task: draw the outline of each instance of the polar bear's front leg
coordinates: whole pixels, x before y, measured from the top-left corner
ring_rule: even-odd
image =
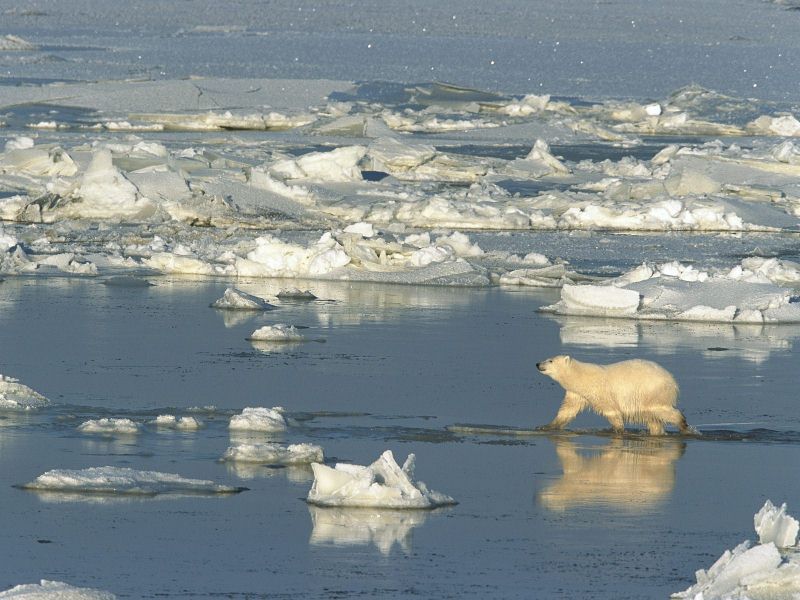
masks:
[[[586,400],[579,395],[573,392],[567,391],[561,406],[555,418],[547,425],[543,429],[561,429],[571,422],[575,418],[577,414],[587,406]]]

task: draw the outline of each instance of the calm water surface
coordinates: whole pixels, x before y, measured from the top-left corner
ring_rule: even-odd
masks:
[[[0,589],[44,578],[109,590],[122,597],[322,598],[341,597],[663,598],[692,584],[695,569],[708,566],[726,549],[752,536],[752,515],[767,498],[799,507],[800,485],[792,467],[800,460],[800,424],[795,395],[798,362],[792,353],[800,328],[652,323],[546,317],[534,309],[555,299],[557,292],[495,289],[452,289],[308,282],[322,302],[283,302],[275,312],[234,314],[207,307],[225,290],[225,282],[156,278],[151,288],[110,287],[95,279],[18,279],[0,282],[0,372],[16,377],[57,403],[33,414],[0,414],[0,527],[3,532]],[[232,441],[226,426],[231,413],[247,406],[284,406],[296,422],[283,434],[254,439],[321,444],[328,459],[368,464],[387,448],[401,461],[414,451],[419,479],[459,500],[458,506],[434,512],[316,509],[303,502],[312,481],[310,470],[231,465],[217,461]],[[573,432],[559,435],[455,434],[447,427],[459,423],[531,427],[552,419],[563,392],[533,368],[535,361],[561,352],[601,363],[638,356],[659,361],[674,373],[682,386],[681,407],[705,435],[700,439],[611,437],[602,419],[584,414],[573,423]],[[104,465],[171,472],[251,488],[239,495],[223,497],[182,496],[135,499],[31,493],[14,488],[49,469]],[[209,407],[195,414],[206,424],[199,432],[161,431],[146,425],[138,436],[105,438],[77,433],[76,426],[86,419],[118,415],[145,422],[164,412],[187,414],[191,407]],[[305,326],[311,342],[289,346],[255,346],[244,339],[257,327],[277,322]],[[240,288],[266,297],[287,286],[277,282],[238,282]]]

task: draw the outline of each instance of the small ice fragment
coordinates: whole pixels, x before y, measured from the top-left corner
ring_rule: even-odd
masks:
[[[115,600],[116,596],[109,592],[88,588],[75,587],[62,582],[52,581],[42,579],[39,584],[22,584],[0,593],[0,598],[15,598],[23,600]]]
[[[245,431],[261,431],[265,432],[282,431],[286,429],[287,425],[286,421],[283,415],[284,409],[281,407],[268,408],[262,407],[249,407],[243,409],[242,414],[232,416],[229,426],[230,430]]]
[[[176,474],[153,471],[142,471],[128,468],[105,466],[77,470],[59,469],[48,471],[38,477],[33,481],[20,487],[27,490],[85,493],[140,495],[149,495],[183,493],[218,494],[237,493],[246,489],[217,484],[208,480],[188,479]]]
[[[375,236],[375,231],[372,224],[363,222],[352,224],[344,228],[344,233],[352,233],[360,235],[365,238],[371,238]]]
[[[210,305],[212,308],[232,310],[267,310],[275,308],[263,299],[234,288],[227,288],[222,297],[217,300]]]
[[[312,463],[315,479],[307,498],[308,503],[322,506],[421,509],[457,504],[452,497],[428,489],[424,483],[412,481],[414,460],[414,455],[410,454],[402,469],[396,464],[391,450],[386,450],[375,462],[368,466],[363,466],[339,463],[333,468],[320,463]]]
[[[787,506],[784,502],[780,508],[775,507],[770,500],[767,500],[762,508],[754,516],[754,525],[756,532],[759,536],[759,543],[764,544],[771,542],[780,548],[795,546],[800,525],[797,520],[786,513]]]
[[[158,428],[167,428],[188,431],[198,430],[203,424],[195,417],[187,416],[177,418],[173,415],[164,414],[166,415],[159,415],[153,422]]]
[[[283,324],[276,324],[262,327],[254,331],[247,340],[254,341],[287,342],[297,342],[302,341],[306,338],[299,332],[295,326]]]
[[[658,103],[651,103],[644,107],[645,111],[648,116],[660,116],[662,112],[662,106]]]
[[[120,434],[124,435],[137,434],[139,431],[139,425],[130,419],[124,418],[102,418],[94,420],[88,420],[78,426],[78,430],[84,433],[92,433],[112,435],[113,434]]]
[[[222,461],[230,461],[278,465],[290,465],[307,464],[324,461],[323,449],[317,445],[305,443],[293,444],[286,446],[278,444],[252,444],[244,443],[230,446],[222,456]]]
[[[305,300],[316,300],[318,297],[308,290],[301,290],[297,288],[289,288],[281,291],[277,294],[278,299]]]
[[[114,276],[101,281],[105,285],[115,287],[151,287],[153,284],[146,280],[135,276]]]
[[[50,404],[49,400],[29,387],[20,383],[17,379],[0,374],[0,410],[27,410],[39,408]]]

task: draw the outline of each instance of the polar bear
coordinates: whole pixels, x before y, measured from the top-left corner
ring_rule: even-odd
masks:
[[[651,361],[636,359],[605,365],[581,362],[562,354],[536,364],[538,370],[558,382],[566,391],[563,402],[555,418],[542,429],[560,429],[572,421],[581,410],[589,408],[608,420],[616,434],[623,431],[625,422],[646,424],[650,435],[664,435],[664,424],[672,424],[678,427],[683,434],[692,432],[682,412],[675,407],[679,392],[677,383],[672,375],[661,366]]]

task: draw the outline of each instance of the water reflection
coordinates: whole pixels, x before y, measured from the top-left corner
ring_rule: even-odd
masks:
[[[560,437],[551,437],[563,471],[562,477],[538,493],[538,501],[549,510],[560,512],[575,508],[605,505],[628,512],[638,512],[650,510],[666,500],[672,491],[675,483],[675,464],[685,451],[685,442],[667,437],[635,439],[616,437],[606,444],[577,446],[573,441]]]
[[[314,478],[310,465],[292,465],[282,466],[266,465],[249,462],[226,461],[225,465],[228,473],[240,479],[249,480],[260,478],[268,478],[285,476],[289,482],[306,484],[312,482]]]
[[[567,346],[600,347],[645,347],[659,353],[671,354],[680,349],[689,348],[699,350],[706,358],[736,357],[756,363],[763,363],[774,352],[791,350],[795,338],[800,338],[800,326],[793,324],[762,325],[690,322],[639,321],[624,319],[610,319],[586,317],[567,317],[544,315],[559,322],[561,343]]]
[[[428,511],[357,508],[342,508],[320,507],[308,505],[313,527],[309,542],[312,546],[352,546],[373,544],[384,555],[388,555],[394,546],[398,545],[404,553],[410,553],[412,545],[412,533],[414,528],[424,524],[427,519]]]

